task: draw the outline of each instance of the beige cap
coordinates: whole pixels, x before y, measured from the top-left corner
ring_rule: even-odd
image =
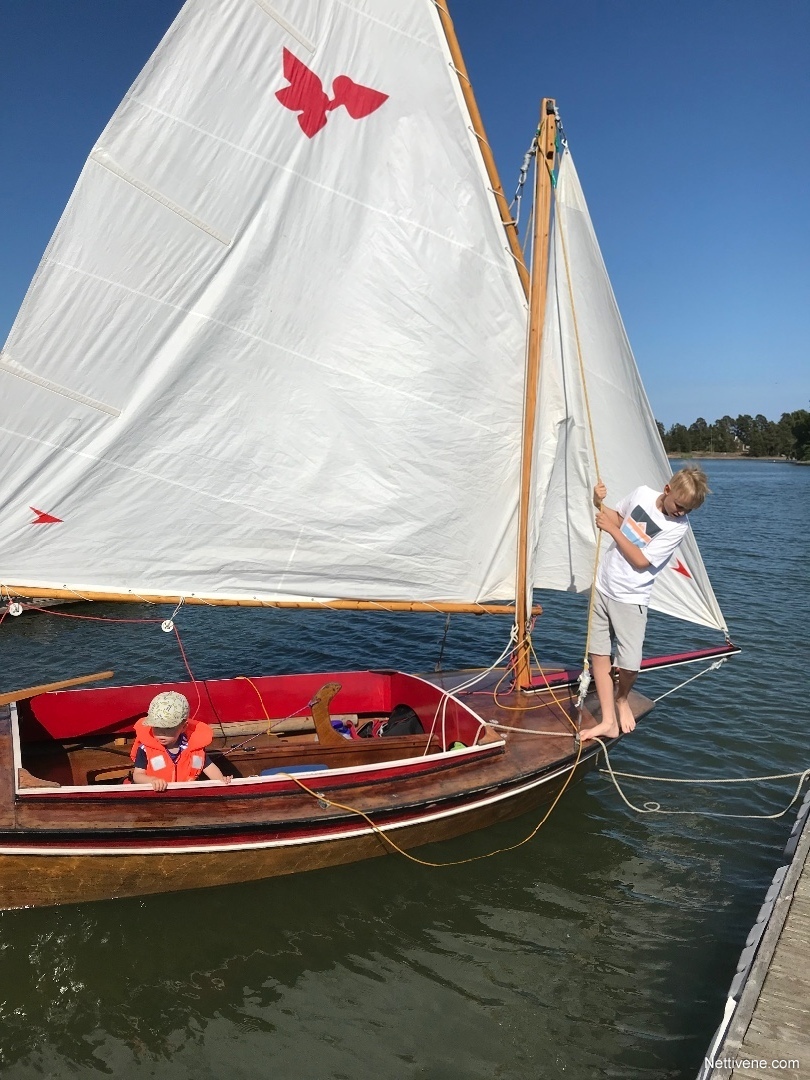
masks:
[[[174,691],[168,691],[156,695],[150,703],[145,723],[153,728],[164,729],[174,728],[185,722],[189,715],[189,704],[186,696]]]

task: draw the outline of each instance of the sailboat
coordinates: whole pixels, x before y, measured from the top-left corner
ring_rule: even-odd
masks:
[[[532,252],[527,265],[486,139],[449,15],[430,0],[188,0],[90,153],[0,356],[3,393],[0,541],[2,595],[124,602],[500,614],[514,629],[488,670],[416,674],[370,669],[124,686],[90,686],[108,671],[0,696],[0,907],[45,905],[240,882],[410,850],[552,804],[571,781],[593,766],[602,747],[577,736],[598,710],[572,669],[539,668],[530,643],[537,588],[589,594],[597,545],[591,489],[600,474],[614,493],[668,481],[669,467],[619,315],[555,103],[544,98],[533,150],[537,161]],[[195,717],[215,730],[211,752],[232,781],[173,782],[165,792],[128,782],[135,725],[157,693],[182,691]],[[691,533],[653,591],[653,608],[722,633],[722,646],[644,661],[652,668],[735,652]],[[634,693],[632,711],[641,718],[653,703]]]

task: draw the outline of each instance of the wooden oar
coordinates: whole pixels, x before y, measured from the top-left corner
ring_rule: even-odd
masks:
[[[112,678],[114,675],[114,671],[105,671],[93,674],[86,675],[51,683],[26,688],[0,695],[0,706],[13,702],[34,697],[49,692],[63,689],[75,685]]]

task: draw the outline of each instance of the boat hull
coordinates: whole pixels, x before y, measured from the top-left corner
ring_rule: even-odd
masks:
[[[45,906],[232,884],[330,867],[390,854],[403,859],[403,853],[491,826],[552,804],[567,786],[594,766],[601,751],[599,744],[575,742],[576,708],[570,689],[539,693],[501,692],[499,673],[467,692],[471,672],[424,676],[372,671],[271,677],[174,687],[213,711],[203,719],[218,722],[220,762],[232,769],[232,783],[173,783],[165,793],[121,781],[130,764],[133,719],[165,684],[52,692],[12,706],[0,724],[0,791],[10,795],[0,806],[0,908]],[[277,738],[267,730],[267,715],[286,718],[300,702],[312,702],[323,684],[341,689],[335,701],[361,725],[364,717],[406,701],[413,705],[423,728],[422,734],[347,739],[333,735],[329,712],[319,730]],[[633,696],[634,713],[641,718],[653,705],[645,697]],[[441,865],[453,861],[452,850],[426,860]]]
[[[242,883],[337,866],[386,855],[404,858],[400,852],[455,838],[517,817],[555,802],[562,790],[594,767],[598,754],[593,752],[576,763],[540,777],[528,778],[513,791],[497,792],[449,812],[423,811],[410,822],[374,830],[367,826],[353,835],[326,836],[287,841],[273,840],[233,841],[190,851],[180,840],[175,848],[147,853],[119,850],[113,855],[90,849],[74,854],[27,851],[0,855],[0,907],[8,909],[66,904]],[[423,860],[441,865],[453,861],[452,850],[425,855]],[[482,852],[489,850],[482,838]]]

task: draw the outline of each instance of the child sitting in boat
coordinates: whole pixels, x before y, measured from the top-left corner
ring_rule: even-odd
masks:
[[[194,780],[202,774],[209,779],[229,784],[231,777],[224,774],[204,751],[213,739],[213,732],[208,724],[189,719],[189,703],[185,696],[177,692],[170,691],[157,694],[150,703],[147,715],[135,724],[136,739],[132,749],[133,768],[132,779],[135,784],[150,784],[155,791],[165,791],[169,782]]]
[[[635,719],[627,698],[640,668],[649,599],[657,575],[667,564],[689,529],[687,515],[702,504],[710,491],[705,473],[698,466],[687,466],[674,475],[661,494],[646,486],[635,489],[612,509],[602,505],[608,490],[600,480],[594,489],[594,504],[597,508],[596,525],[614,540],[601,556],[595,583],[590,643],[591,649],[590,662],[601,710],[601,723],[580,733],[582,742],[601,736],[612,738],[635,729]],[[614,645],[618,675],[615,688],[611,670],[611,656]]]

